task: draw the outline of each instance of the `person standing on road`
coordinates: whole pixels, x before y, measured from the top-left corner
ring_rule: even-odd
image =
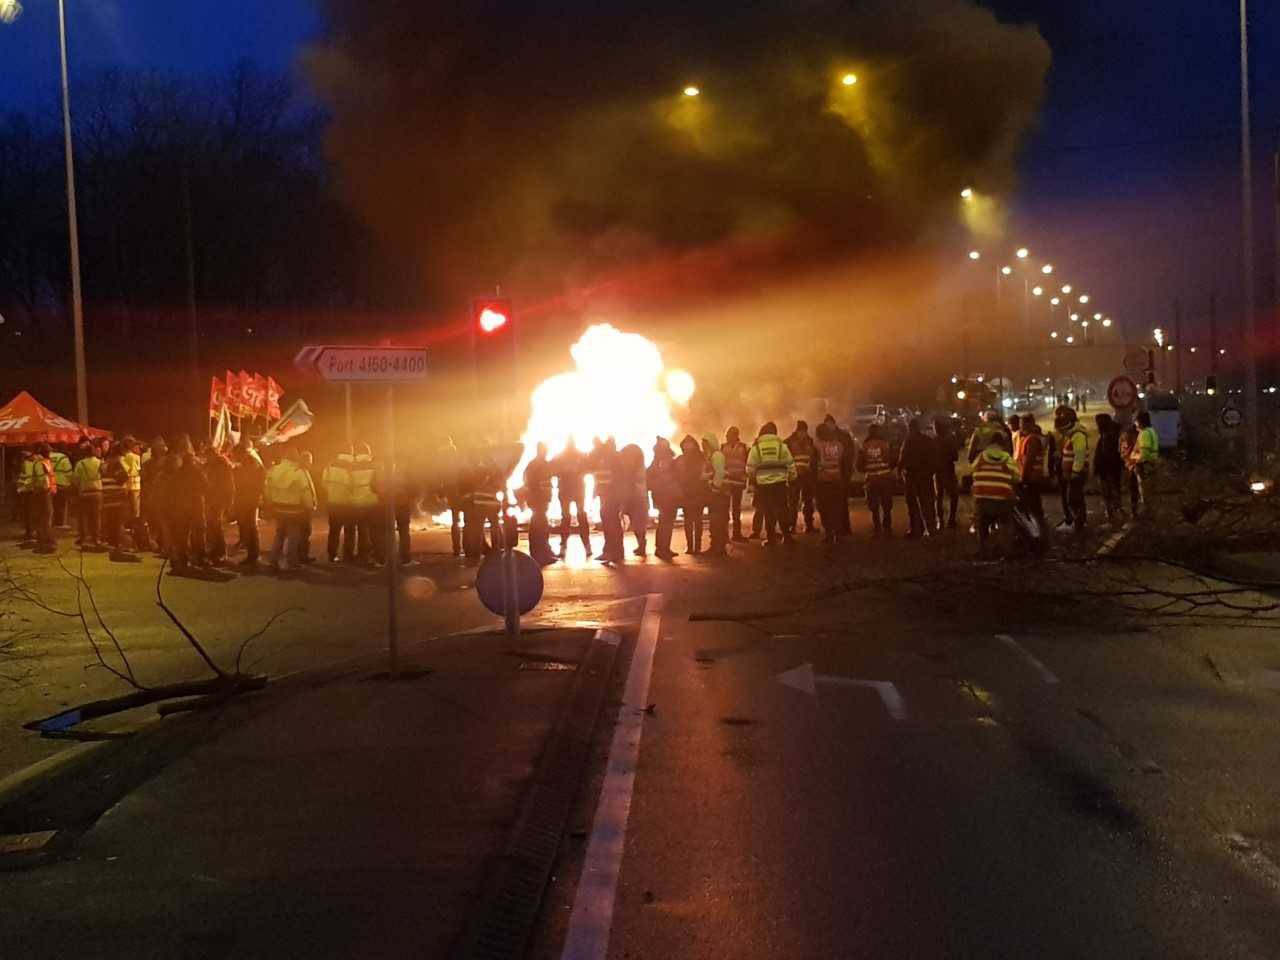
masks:
[[[619,476],[620,464],[615,438],[609,437],[603,440],[597,439],[588,461],[589,471],[594,477],[596,495],[599,499],[604,542],[601,552],[595,559],[604,562],[624,562],[625,556],[622,540],[621,511],[623,486]]]
[[[50,460],[51,449],[47,443],[40,443],[34,449],[33,454],[23,467],[26,472],[31,535],[36,540],[38,552],[52,552],[55,548],[53,529],[53,500],[57,487],[54,467]]]
[[[264,499],[275,517],[276,529],[269,560],[271,570],[277,573],[289,570],[289,559],[300,556],[297,546],[308,517],[315,508],[315,495],[311,479],[299,463],[300,454],[296,445],[289,443],[282,452],[282,457],[266,474]]]
[[[567,556],[567,545],[571,536],[575,514],[579,534],[586,556],[591,556],[590,523],[586,507],[585,486],[586,467],[584,454],[577,449],[572,436],[562,452],[551,461],[553,475],[556,479],[561,513],[559,532],[559,555],[562,560]]]
[[[764,514],[762,533],[764,546],[776,545],[780,538],[782,543],[791,543],[791,536],[786,517],[788,506],[788,486],[796,481],[797,471],[791,452],[778,435],[775,423],[770,421],[763,425],[749,452],[747,467],[749,476],[755,483],[758,499],[762,501]]]
[[[1019,500],[1027,514],[1037,520],[1043,537],[1048,537],[1040,486],[1045,477],[1046,447],[1044,433],[1031,413],[1021,418],[1021,435],[1018,452],[1015,461],[1022,479],[1018,489]]]
[[[73,469],[73,481],[77,493],[79,534],[75,544],[90,547],[99,547],[101,531],[101,514],[103,501],[102,462],[87,442],[80,446],[80,456]]]
[[[831,426],[824,422],[817,426],[813,457],[813,468],[816,499],[822,526],[824,544],[836,544],[841,537],[842,524],[839,518],[842,511],[847,515],[846,487],[844,479],[843,462],[844,449]]]
[[[697,439],[687,434],[680,442],[681,456],[675,461],[681,489],[681,503],[686,541],[686,555],[698,556],[702,551],[703,516],[706,505],[706,496],[704,480],[705,458]]]
[[[814,441],[808,430],[808,423],[798,419],[795,430],[784,440],[793,458],[796,469],[796,481],[788,487],[789,499],[787,513],[788,533],[795,533],[797,526],[797,515],[802,513],[805,523],[803,532],[807,534],[816,531],[814,522],[815,496],[814,479],[811,468],[814,446]]]
[[[551,549],[549,538],[550,532],[549,521],[547,516],[552,494],[552,466],[548,458],[548,449],[545,443],[538,442],[534,456],[525,467],[522,479],[524,494],[532,512],[528,536],[531,557],[541,565],[545,566],[554,562],[558,559]]]
[[[981,421],[971,436],[967,452],[967,458],[970,463],[974,463],[979,455],[984,451],[993,439],[997,440],[1002,448],[1008,452],[1012,451],[1012,439],[998,411],[993,409],[985,412]]]
[[[1014,528],[1013,507],[1020,475],[1016,463],[995,434],[988,434],[988,447],[981,452],[975,462],[972,477],[972,494],[974,499],[975,519],[979,541],[979,554],[982,559],[988,559],[989,539],[993,526],[999,528],[1005,551],[1010,548]]]
[[[189,437],[183,433],[175,438],[167,458],[167,507],[171,537],[170,558],[174,575],[185,575],[192,565],[204,566],[204,552],[205,503],[207,484],[203,468],[196,456]]]
[[[873,537],[882,536],[892,538],[892,512],[894,493],[894,483],[890,443],[884,438],[881,425],[873,423],[868,427],[866,440],[859,451],[857,462],[857,470],[863,474],[866,500],[873,522]]]
[[[730,539],[734,542],[747,542],[742,534],[741,515],[743,497],[747,483],[746,464],[749,450],[746,444],[741,441],[739,428],[731,425],[726,432],[726,439],[720,450],[726,460],[726,483],[729,499]]]
[[[658,516],[654,554],[661,559],[671,561],[675,555],[670,547],[676,514],[679,509],[681,494],[679,474],[674,453],[667,438],[658,437],[653,448],[653,459],[647,471],[647,482]]]
[[[908,424],[908,433],[900,451],[898,468],[904,484],[910,524],[906,538],[914,538],[931,535],[937,532],[937,522],[934,509],[935,499],[933,478],[937,461],[937,455],[932,439],[923,433],[919,420],[913,417]]]
[[[647,558],[647,538],[649,503],[648,485],[642,449],[637,445],[628,443],[619,453],[620,473],[619,479],[621,515],[627,518],[628,528],[638,541],[633,554],[640,558]],[[622,534],[619,540],[621,550],[625,551]]]
[[[352,503],[353,490],[352,471],[354,464],[354,454],[352,445],[348,445],[335,455],[334,459],[325,467],[320,481],[327,513],[328,529],[326,547],[326,558],[331,563],[342,561],[349,564],[355,560],[357,522]],[[453,521],[457,523],[457,512]]]
[[[1154,478],[1159,458],[1159,436],[1152,424],[1150,413],[1144,409],[1137,414],[1136,419],[1138,434],[1134,447],[1130,455],[1134,468],[1138,498],[1138,506],[1135,512],[1135,517],[1139,515],[1149,518],[1153,509]]]
[[[265,485],[265,471],[256,456],[252,452],[247,440],[242,440],[233,451],[233,483],[234,495],[232,511],[238,530],[239,540],[247,555],[239,564],[247,568],[256,567],[260,554],[260,543],[258,525],[259,508]],[[353,537],[349,535],[347,543],[351,548]]]
[[[164,522],[164,513],[161,506],[164,496],[163,486],[161,481],[162,467],[168,451],[163,437],[157,436],[152,442],[148,454],[142,463],[140,478],[141,493],[140,502],[142,520],[149,528],[150,536],[154,541],[157,554],[163,554],[169,544]]]
[[[1095,421],[1099,434],[1095,449],[1094,462],[1094,472],[1101,486],[1108,522],[1117,527],[1123,518],[1121,487],[1125,467],[1119,449],[1119,427],[1108,413],[1095,414]]]
[[[142,469],[141,444],[131,436],[123,440],[124,450],[121,461],[126,475],[125,485],[128,496],[128,509],[126,523],[130,531],[135,549],[139,551],[149,551],[152,545],[148,525],[142,513]]]
[[[437,494],[446,502],[450,515],[450,528],[452,555],[457,557],[462,555],[462,492],[460,488],[461,464],[461,455],[451,436],[445,435],[438,446],[433,474],[433,485]]]
[[[710,539],[708,555],[722,557],[727,556],[727,549],[730,496],[727,487],[726,459],[720,450],[716,433],[708,432],[702,438],[702,450],[704,457],[703,480],[708,511],[708,524]]]
[[[1061,406],[1055,412],[1055,426],[1060,438],[1061,460],[1060,487],[1063,499],[1064,519],[1059,526],[1061,530],[1083,534],[1087,525],[1087,508],[1085,498],[1085,485],[1088,474],[1088,444],[1086,431],[1078,422],[1076,411],[1069,406]]]
[[[355,453],[350,471],[351,481],[351,507],[357,530],[357,560],[362,563],[378,563],[383,555],[383,542],[382,529],[385,525],[378,495],[373,486],[379,465],[374,460],[370,446],[366,442],[354,446]]]
[[[125,450],[122,444],[116,442],[109,450],[107,458],[102,468],[102,506],[101,521],[103,538],[110,547],[110,559],[121,560],[127,557],[123,548],[122,535],[128,512],[127,472],[123,460]]]
[[[1134,422],[1130,422],[1120,431],[1118,447],[1124,469],[1122,477],[1122,488],[1127,491],[1130,504],[1130,513],[1135,518],[1139,515],[1140,501],[1139,487],[1134,456],[1139,436],[1139,426]]]
[[[50,455],[50,462],[52,466],[57,487],[53,502],[53,526],[58,529],[67,529],[68,506],[72,490],[72,477],[73,469],[71,461],[67,454],[61,450],[53,449]]]
[[[851,433],[838,425],[833,415],[827,413],[823,422],[829,426],[835,438],[841,443],[843,448],[842,465],[845,486],[844,497],[844,509],[836,516],[840,523],[840,534],[847,536],[852,534],[852,525],[848,507],[851,483],[858,452],[858,443]]]
[[[944,418],[936,418],[934,422],[936,463],[934,479],[934,490],[936,501],[936,513],[939,527],[943,525],[944,507],[949,499],[949,515],[945,525],[950,529],[956,529],[959,497],[959,485],[956,472],[956,467],[960,452],[960,445],[949,421]]]
[[[201,442],[201,450],[207,485],[205,504],[204,538],[207,559],[213,566],[225,563],[227,552],[226,539],[223,524],[225,515],[231,508],[235,498],[233,469],[229,460],[218,450],[211,445]]]

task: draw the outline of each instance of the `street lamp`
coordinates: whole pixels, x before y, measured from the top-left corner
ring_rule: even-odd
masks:
[[[1073,335],[1068,335],[1064,341],[1068,344],[1073,344],[1075,339]]]
[[[697,97],[701,93],[700,88],[695,85],[688,85],[683,88],[683,94],[687,97]]]
[[[1013,270],[1011,266],[1006,265],[1001,267],[1000,273],[1006,277],[1012,276]]]
[[[1090,296],[1087,294],[1081,294],[1078,301],[1082,304],[1088,304],[1090,301]]]
[[[969,259],[973,261],[981,260],[981,252],[975,249],[970,251],[968,255]]]
[[[1036,285],[1038,286],[1033,287],[1031,291],[1034,296],[1038,297],[1042,296],[1044,291],[1042,286]]]
[[[1059,335],[1057,331],[1055,330],[1050,332],[1050,337],[1053,339],[1057,339]]]
[[[961,199],[970,200],[974,197],[974,190],[970,187],[965,187],[960,192]]]
[[[1041,268],[1041,273],[1047,276],[1050,275],[1054,272],[1054,266],[1050,263],[1045,263]]]
[[[1029,250],[1025,247],[1021,247],[1016,251],[1015,256],[1019,259],[1024,260],[1028,258],[1029,254]]]
[[[855,85],[858,81],[857,75],[851,73],[846,73],[842,78],[841,82],[846,87]]]
[[[1069,295],[1072,291],[1073,287],[1069,284],[1064,284],[1061,288],[1061,293],[1065,295]]]
[[[1058,306],[1061,302],[1060,298],[1055,296],[1050,299],[1050,304],[1053,306]]]
[[[1111,327],[1113,321],[1108,317],[1104,317],[1102,321],[1102,325],[1107,328]]]
[[[1070,319],[1074,322],[1080,320],[1080,315],[1073,311],[1070,315]]]

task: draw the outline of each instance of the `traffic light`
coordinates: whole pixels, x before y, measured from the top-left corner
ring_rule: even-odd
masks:
[[[503,297],[475,298],[471,304],[470,326],[474,368],[479,387],[486,391],[510,389],[513,385],[517,358],[515,324],[511,299]]]

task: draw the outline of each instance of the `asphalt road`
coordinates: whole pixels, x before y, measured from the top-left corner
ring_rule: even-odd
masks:
[[[1273,631],[1224,621],[1154,618],[1123,612],[1097,597],[1073,600],[1041,594],[1076,582],[1105,587],[1117,574],[1059,560],[1035,567],[973,564],[971,538],[953,533],[925,543],[870,541],[859,511],[855,540],[829,551],[810,538],[788,548],[735,547],[731,560],[634,561],[615,569],[573,560],[547,571],[547,595],[536,616],[558,623],[624,623],[614,709],[596,731],[593,766],[570,824],[531,950],[534,957],[697,958],[960,957],[1274,957],[1280,954],[1280,814],[1274,802],[1280,757],[1280,655]],[[293,665],[378,649],[378,584],[335,586],[318,573],[302,581],[182,586],[213,591],[248,625],[271,603],[298,600],[311,611],[307,635],[285,635],[278,655]],[[487,621],[466,589],[468,576],[435,553],[406,583],[406,617],[415,631],[444,633]],[[1101,546],[1102,533],[1064,551],[1077,560]],[[1177,573],[1147,571],[1157,589],[1175,589]]]

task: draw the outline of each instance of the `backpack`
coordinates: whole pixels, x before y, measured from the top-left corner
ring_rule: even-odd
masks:
[[[838,482],[842,476],[842,468],[843,445],[837,440],[819,440],[817,447],[817,462],[816,479],[821,482]]]

